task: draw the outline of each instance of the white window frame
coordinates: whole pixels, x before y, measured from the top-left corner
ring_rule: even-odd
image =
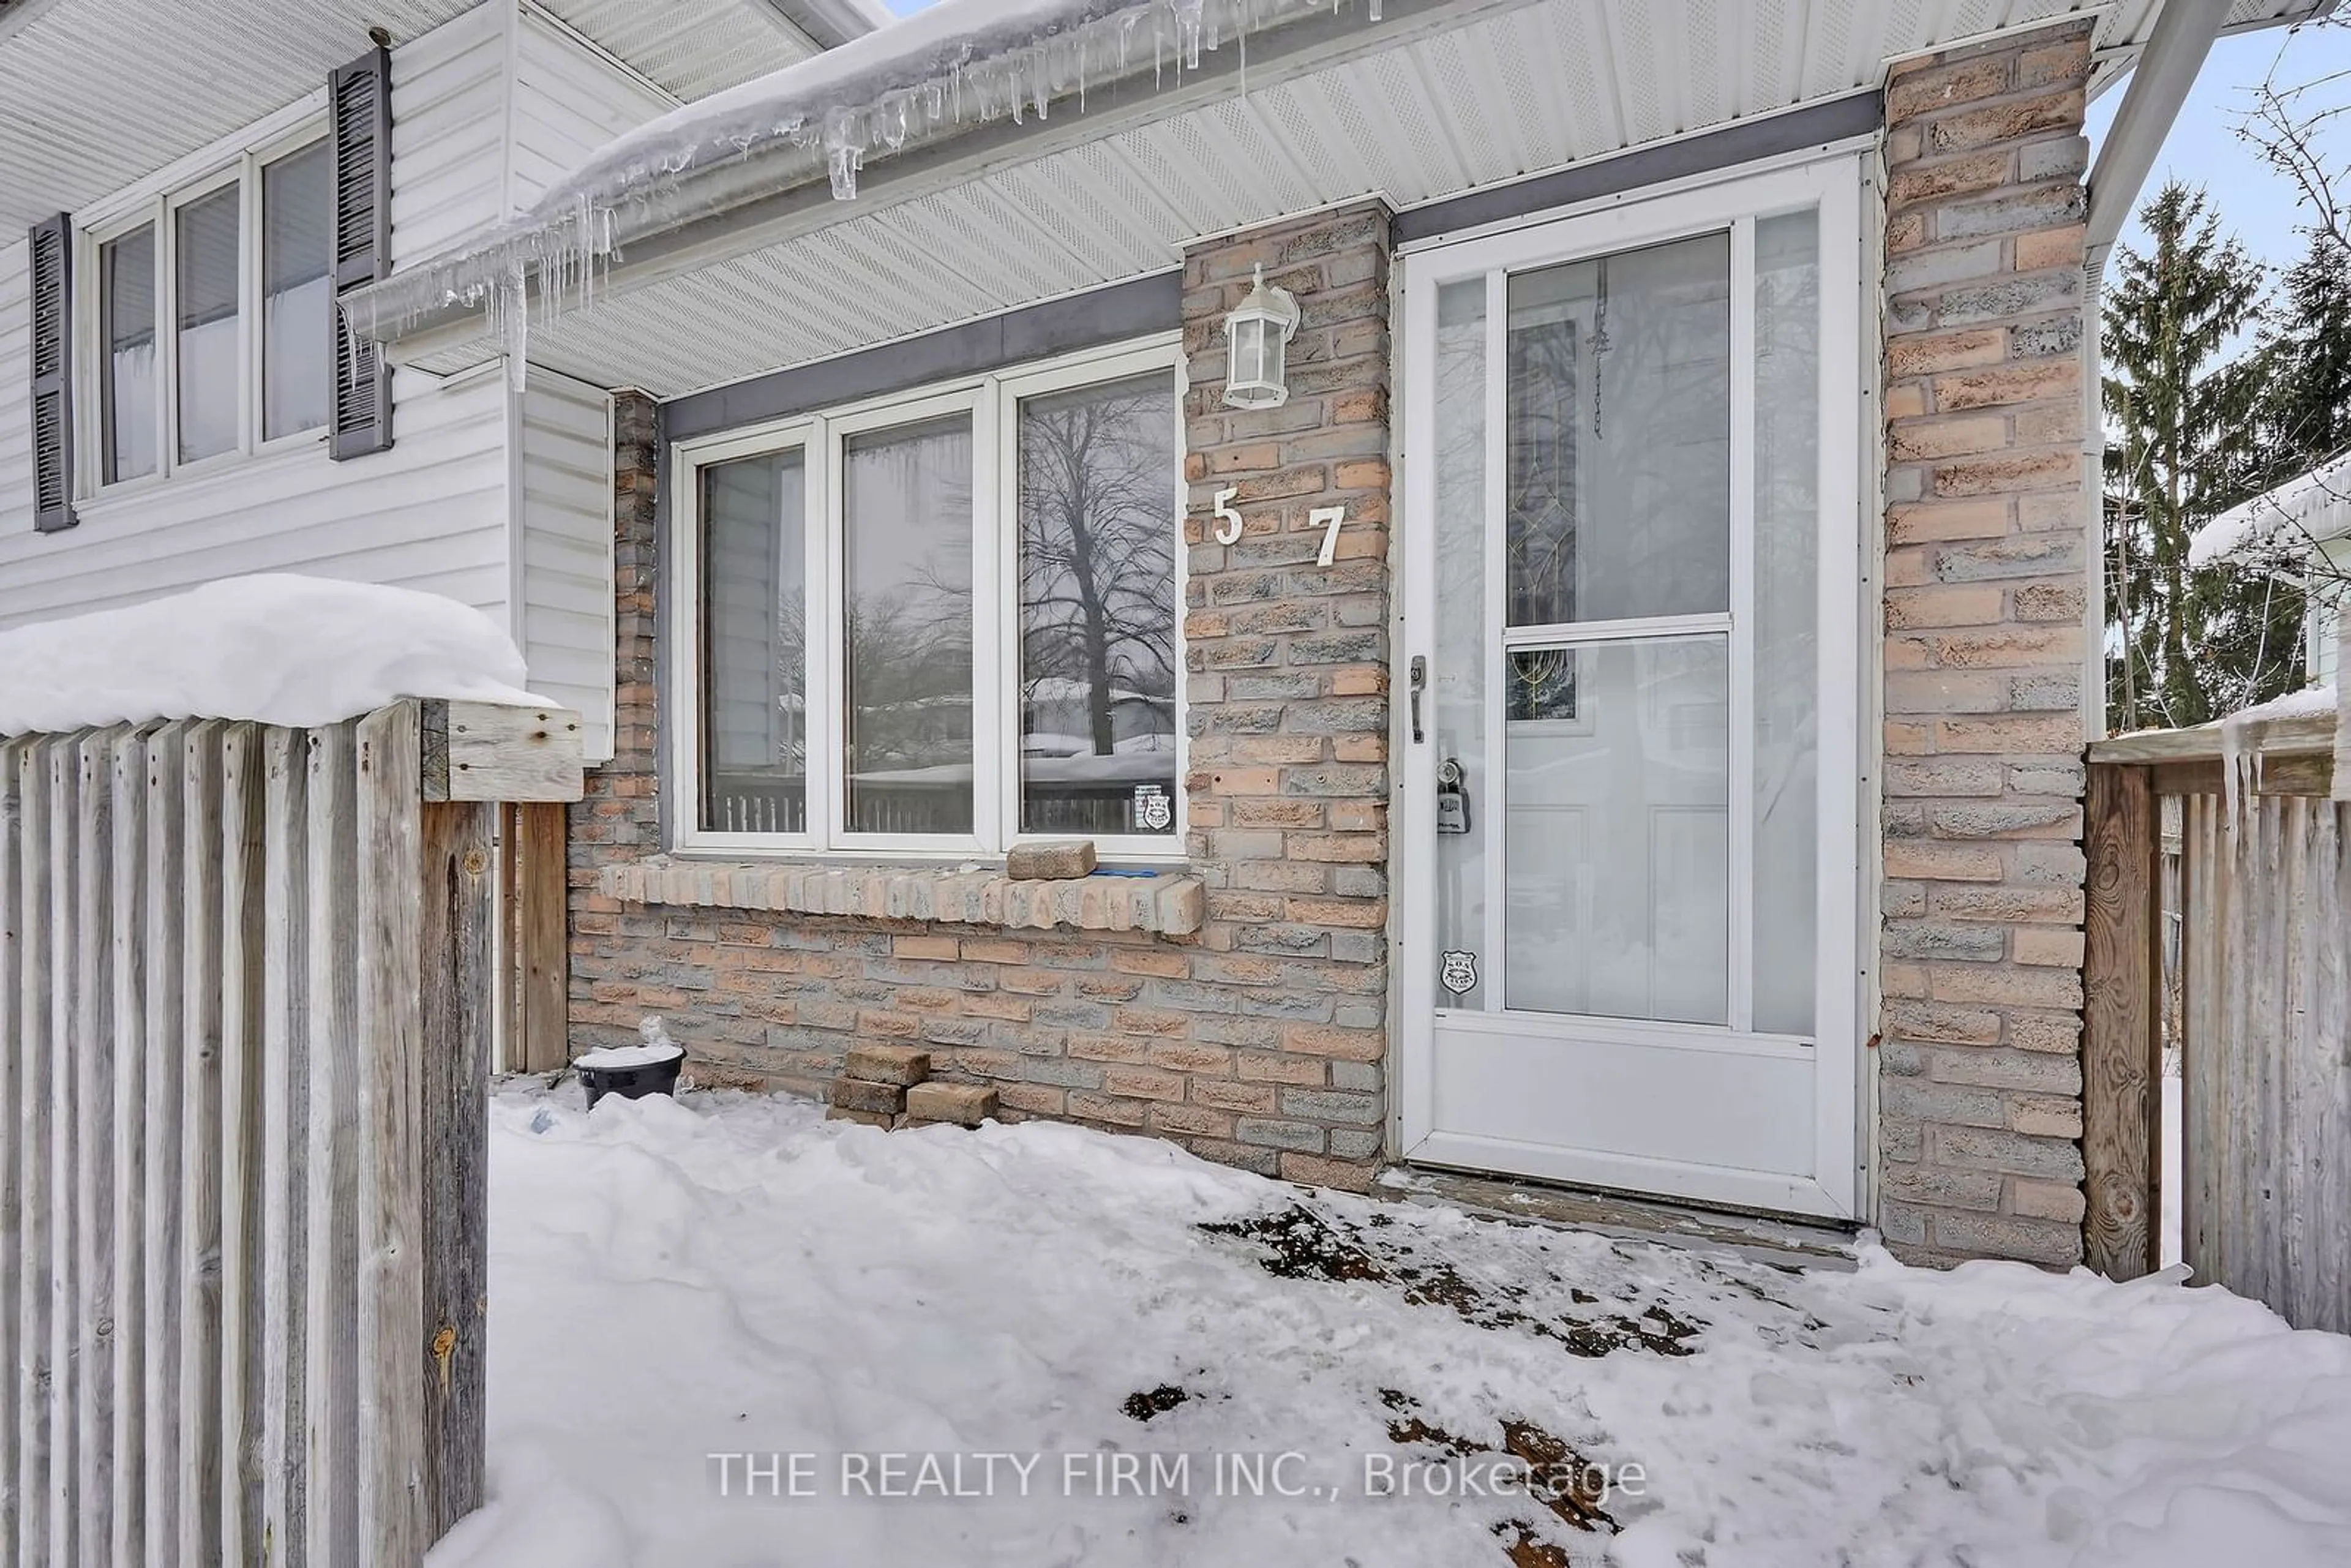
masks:
[[[77,455],[76,495],[79,500],[112,499],[226,468],[257,456],[326,448],[329,423],[273,439],[264,439],[263,325],[264,286],[262,174],[264,168],[323,142],[329,135],[323,90],[194,153],[79,214],[75,249],[75,298],[89,304],[75,312]],[[238,297],[240,318],[237,442],[226,451],[185,463],[179,460],[176,281],[176,214],[189,204],[232,185],[239,191]],[[152,473],[115,481],[106,481],[104,411],[108,369],[99,298],[103,246],[149,224],[154,225],[156,366],[156,464]]]
[[[1168,482],[1176,534],[1170,540],[1176,627],[1173,831],[1165,835],[1102,835],[1093,841],[1104,862],[1176,864],[1185,861],[1186,711],[1180,644],[1185,602],[1182,335],[1167,332],[1037,363],[975,375],[673,444],[664,588],[670,613],[666,759],[675,801],[670,844],[678,852],[741,858],[938,861],[998,858],[1013,845],[1069,836],[1020,832],[1018,462],[1018,412],[1021,400],[1165,371],[1173,378],[1175,415],[1169,434]],[[842,453],[849,438],[958,413],[973,419],[973,832],[935,835],[857,833],[846,830],[842,756],[848,677],[839,650],[846,563]],[[701,828],[704,701],[701,504],[704,469],[745,458],[781,455],[796,448],[803,453],[806,579],[810,593],[805,687],[812,711],[805,720],[810,752],[805,784],[807,831],[793,834],[728,831]]]

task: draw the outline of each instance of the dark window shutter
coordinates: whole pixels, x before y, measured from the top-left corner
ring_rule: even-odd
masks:
[[[69,215],[61,214],[33,226],[29,232],[32,326],[31,391],[37,530],[57,532],[75,526],[72,381],[72,228]]]
[[[391,142],[389,51],[378,48],[336,71],[330,80],[330,115],[335,143],[335,286],[338,291],[379,280],[389,272],[389,216],[385,177]]]
[[[392,444],[391,370],[382,359],[381,345],[356,328],[346,311],[337,306],[334,325],[335,380],[329,444],[329,457],[339,461],[388,449]]]
[[[333,278],[337,293],[381,279],[389,271],[389,162],[391,152],[390,51],[378,48],[334,72],[329,82],[331,133],[334,141],[335,192]],[[391,371],[376,342],[357,330],[339,303],[333,322],[334,392],[329,455],[340,461],[386,449],[392,445]]]

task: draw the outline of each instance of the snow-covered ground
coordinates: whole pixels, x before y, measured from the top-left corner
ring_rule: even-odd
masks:
[[[2001,1264],[1914,1271],[1869,1249],[1855,1272],[1809,1272],[1302,1190],[1200,1163],[1168,1144],[1046,1124],[885,1133],[824,1121],[807,1102],[720,1093],[602,1104],[590,1116],[570,1084],[502,1092],[492,1105],[491,1505],[435,1550],[433,1568],[721,1568],[754,1564],[1538,1564],[1611,1561],[1630,1567],[1860,1564],[2343,1564],[2351,1550],[2351,1338],[2293,1332],[2258,1305],[2161,1277],[2125,1287]],[[1565,1482],[1554,1506],[1508,1489],[1526,1459]]]

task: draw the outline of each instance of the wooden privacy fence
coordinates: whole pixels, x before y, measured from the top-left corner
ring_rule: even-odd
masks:
[[[2297,1326],[2351,1332],[2351,804],[2329,798],[2335,775],[2336,720],[2327,715],[2243,724],[2232,747],[2218,727],[2123,737],[2091,745],[2084,1053],[2087,1254],[2092,1266],[2116,1278],[2133,1278],[2156,1267],[2162,1187],[2160,1073],[2165,988],[2176,984],[2182,1082],[2182,1258],[2197,1277],[2262,1301]],[[2159,869],[2164,802],[2179,800],[2179,870],[2170,892]],[[2167,915],[2179,926],[2167,956]]]
[[[495,1007],[493,802],[579,798],[580,730],[567,713],[405,701],[360,719],[311,730],[192,721],[0,740],[0,1557],[16,1563],[410,1565],[482,1496],[486,1285],[485,1097]]]

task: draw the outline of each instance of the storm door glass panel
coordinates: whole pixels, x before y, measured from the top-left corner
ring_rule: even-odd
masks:
[[[845,439],[843,449],[846,827],[854,833],[970,835],[974,830],[973,438],[970,416],[959,415]]]
[[[1818,860],[1817,806],[1820,695],[1818,577],[1820,390],[1820,287],[1818,214],[1806,211],[1762,220],[1756,229],[1756,469],[1754,580],[1753,1024],[1759,1031],[1801,1036],[1813,1034]]]
[[[1730,259],[1728,234],[1717,234],[1513,276],[1509,286],[1508,623],[1512,627],[1722,612],[1729,608]]]
[[[714,831],[799,833],[806,830],[809,710],[806,684],[805,453],[799,449],[711,465],[702,471],[705,671],[701,826]]]
[[[1488,666],[1495,656],[1487,641],[1485,606],[1487,552],[1487,283],[1482,277],[1442,286],[1437,294],[1434,376],[1436,625],[1429,694],[1430,737],[1447,793],[1458,798],[1440,808],[1436,844],[1437,926],[1442,953],[1476,956],[1484,946],[1487,883],[1485,806],[1499,800],[1486,758]],[[1488,966],[1458,962],[1443,966],[1444,1005],[1483,1009],[1489,1005]]]
[[[1709,636],[1596,643],[1510,653],[1505,664],[1507,1005],[1518,1009],[1723,1025],[1728,1021],[1728,639]]]
[[[157,339],[155,229],[151,223],[103,246],[100,252],[100,312],[105,350],[101,407],[104,424],[102,444],[103,480],[110,483],[152,474],[157,466]]]
[[[266,166],[262,172],[263,240],[262,372],[265,440],[322,427],[327,422],[330,358],[331,301],[329,276],[332,174],[328,146],[323,142]]]
[[[179,462],[193,462],[235,449],[239,441],[239,192],[234,185],[180,208],[174,218],[174,305],[176,333],[176,409]]]
[[[1020,831],[1072,835],[1176,835],[1176,518],[1175,388],[1171,375],[1153,374],[1020,402],[1017,434],[1021,682]]]
[[[1719,233],[1511,277],[1508,290],[1503,562],[1506,626],[1499,630],[1506,1006],[1517,1009],[1719,1025],[1729,1022],[1730,553],[1731,338],[1729,235]],[[1602,637],[1576,628],[1612,622]]]

